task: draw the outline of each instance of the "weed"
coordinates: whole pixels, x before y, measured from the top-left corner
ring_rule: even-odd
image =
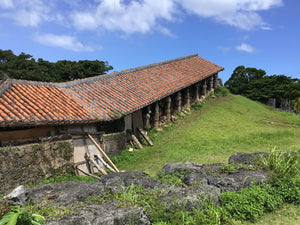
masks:
[[[287,178],[296,176],[300,174],[300,153],[297,151],[279,151],[275,148],[269,153],[271,154],[267,157],[262,157],[257,161],[266,169],[267,169],[273,173],[273,179],[276,178]]]
[[[162,171],[159,171],[154,177],[162,182],[166,182],[170,184],[172,184],[178,186],[186,187],[186,186],[183,182],[184,177],[188,172],[189,171],[184,171],[172,173],[173,174],[166,173]]]
[[[263,185],[249,187],[242,190],[238,192],[224,192],[220,195],[220,199],[222,207],[222,212],[225,218],[230,218],[254,221],[258,219],[264,212],[271,211],[283,203],[283,199],[278,195],[274,195],[276,190],[271,186],[267,184],[261,184]]]
[[[9,206],[9,209],[7,213],[1,218],[0,223],[1,224],[5,224],[14,225],[18,224],[27,225],[40,225],[40,224],[45,222],[45,218],[42,216],[36,213],[29,213],[26,209],[22,208],[18,205],[19,206]]]

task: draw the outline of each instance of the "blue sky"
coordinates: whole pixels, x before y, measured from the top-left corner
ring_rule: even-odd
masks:
[[[23,52],[30,54],[36,59],[41,58],[53,62],[64,59],[69,60],[104,60],[114,67],[114,71],[122,70],[166,60],[196,53],[200,56],[226,68],[218,75],[225,81],[229,78],[234,69],[240,65],[264,69],[268,75],[281,74],[300,79],[300,0],[294,0],[28,0],[0,0],[0,49],[5,50],[10,49],[17,55]]]

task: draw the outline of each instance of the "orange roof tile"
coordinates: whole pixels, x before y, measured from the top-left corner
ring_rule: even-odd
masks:
[[[88,123],[98,120],[111,120],[117,114],[123,115],[128,114],[178,91],[223,70],[223,68],[200,57],[196,54],[192,55],[122,71],[94,77],[63,83],[50,83],[8,79],[0,83],[0,127],[13,126],[25,126],[53,124],[82,123]]]

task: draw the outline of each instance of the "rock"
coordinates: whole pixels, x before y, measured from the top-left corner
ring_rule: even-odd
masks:
[[[236,153],[230,156],[228,162],[229,163],[233,163],[237,164],[239,163],[249,165],[255,165],[258,157],[265,157],[269,156],[269,153],[263,152],[255,152],[253,153]]]
[[[13,206],[14,205],[20,205],[22,206],[27,204],[28,198],[28,193],[26,189],[23,185],[20,185],[7,195],[6,197],[9,198]]]
[[[219,202],[219,197],[220,191],[218,187],[207,185],[196,185],[190,188],[185,188],[177,187],[170,189],[168,193],[160,198],[160,201],[167,204],[166,205],[167,209],[178,208],[183,208],[186,210],[191,211],[196,208],[199,209],[203,209],[205,204],[205,200],[210,200],[216,203],[217,205]]]
[[[172,163],[167,163],[162,167],[161,172],[163,172],[167,174],[172,173],[188,172],[189,173],[194,172],[203,173],[204,171],[202,168],[202,166],[196,163],[188,161],[184,162]]]
[[[141,193],[146,195],[155,190],[159,191],[159,195],[155,196],[161,203],[166,204],[167,209],[166,213],[171,213],[176,209],[183,209],[191,211],[194,209],[204,209],[207,200],[213,201],[214,203],[219,204],[219,196],[222,191],[237,191],[257,183],[268,182],[269,173],[265,171],[247,170],[240,166],[229,173],[221,173],[220,167],[224,163],[217,163],[205,165],[201,165],[191,162],[184,162],[180,163],[166,163],[160,171],[167,174],[184,173],[183,183],[188,186],[184,187],[173,185],[167,185],[159,181],[140,171],[130,171],[103,175],[98,182],[76,182],[54,183],[42,185],[30,188],[18,187],[9,194],[14,204],[24,205],[30,203],[40,203],[46,200],[47,207],[55,207],[59,210],[64,206],[71,210],[61,217],[47,217],[47,224],[53,225],[64,224],[68,225],[75,224],[86,224],[90,225],[99,224],[111,225],[120,224],[150,224],[149,217],[147,213],[146,208],[124,201],[111,200],[120,198],[112,198],[111,194],[115,194],[132,185],[138,185],[145,188],[146,193]],[[252,163],[252,159],[258,154],[251,154],[239,153],[231,156],[230,162],[236,162],[240,163],[245,162]],[[101,203],[89,203],[85,200],[90,196],[100,196]],[[125,195],[131,197],[132,193],[136,198],[137,193],[126,192]],[[39,207],[43,207],[42,203]],[[107,198],[102,198],[106,195]]]
[[[27,190],[31,201],[31,202],[36,203],[41,202],[44,200],[55,200],[56,204],[64,206],[72,204],[76,202],[84,202],[89,196],[94,195],[104,195],[104,187],[102,183],[96,182],[97,183],[91,182],[65,182],[63,183],[52,183],[33,187]]]
[[[77,214],[71,215],[67,215],[63,217],[58,220],[56,220],[49,218],[47,220],[47,225],[62,225],[60,224],[69,225],[79,224],[82,225],[118,225],[127,224],[146,225],[150,224],[149,215],[144,211],[142,207],[137,207],[128,205],[128,207],[124,208],[118,207],[119,203],[118,201],[110,201],[100,205],[96,204],[88,205],[82,210]]]
[[[239,170],[234,173],[230,174],[229,174],[223,177],[218,177],[208,176],[207,178],[209,186],[210,185],[216,186],[217,187],[221,189],[221,191],[237,191],[243,188],[249,187],[250,186],[254,184],[266,183],[268,179],[269,175],[269,173],[264,171],[250,171],[252,170],[247,171]]]
[[[202,166],[202,170],[203,170],[205,174],[209,174],[213,175],[215,174],[219,174],[220,167],[225,164],[223,163],[215,163],[211,164],[203,164]]]
[[[142,186],[148,189],[153,189],[162,186],[161,182],[153,178],[141,171],[126,171],[128,172],[112,173],[102,176],[101,175],[100,181],[105,188],[109,188],[112,192],[122,191],[122,187],[127,187],[133,184]]]
[[[202,185],[206,185],[208,184],[207,175],[202,173],[198,173],[192,172],[194,173],[191,173],[185,176],[183,180],[183,183],[187,185],[188,186],[199,185],[204,184]]]

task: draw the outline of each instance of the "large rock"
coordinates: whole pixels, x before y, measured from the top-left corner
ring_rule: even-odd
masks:
[[[149,217],[145,208],[122,201],[108,201],[112,197],[106,198],[101,198],[121,191],[126,191],[126,187],[133,185],[141,186],[145,188],[146,194],[154,190],[159,192],[159,201],[165,205],[171,214],[173,209],[183,209],[192,211],[194,209],[202,209],[208,199],[218,204],[220,192],[225,191],[237,191],[246,187],[268,181],[269,174],[265,171],[248,170],[242,169],[246,167],[239,165],[232,165],[235,170],[226,172],[227,165],[222,163],[217,163],[205,165],[201,165],[191,162],[184,162],[182,163],[168,163],[163,166],[161,172],[171,175],[175,173],[180,173],[184,174],[183,182],[187,187],[181,187],[174,185],[167,185],[155,179],[140,171],[132,171],[108,174],[101,177],[99,181],[95,183],[85,182],[71,182],[47,184],[29,188],[20,187],[12,192],[10,195],[15,204],[40,203],[45,200],[51,206],[58,208],[63,206],[70,207],[71,213],[58,218],[50,217],[47,218],[47,224],[53,225],[64,224],[85,224],[89,225],[100,224],[111,225],[120,224],[150,224]],[[230,163],[244,163],[251,165],[253,158],[260,154],[252,154],[239,153],[230,157]],[[85,200],[90,196],[99,196],[102,203],[89,203]]]
[[[269,156],[269,153],[263,152],[254,152],[252,153],[236,153],[230,156],[228,160],[228,163],[233,163],[238,164],[238,163],[242,164],[251,165],[255,165],[257,163],[257,159],[259,159],[261,157],[265,157]]]
[[[162,167],[161,172],[163,172],[167,174],[174,173],[188,172],[186,173],[194,172],[200,172],[198,173],[204,172],[201,165],[198,164],[193,162],[187,161],[186,162],[168,163],[167,163]]]
[[[141,171],[126,171],[128,172],[112,173],[103,176],[102,175],[100,179],[100,183],[102,183],[105,188],[109,189],[113,192],[120,191],[123,189],[121,188],[127,187],[133,184],[145,187],[147,189],[152,189],[157,188],[162,186],[161,182],[153,178]]]
[[[100,205],[98,204],[94,204],[85,206],[79,213],[72,215],[62,216],[59,220],[50,218],[47,219],[47,225],[72,225],[76,224],[81,225],[118,225],[129,224],[142,225],[146,225],[150,224],[149,215],[144,211],[142,207],[137,207],[130,205],[126,208],[119,207],[119,201],[109,201],[111,202],[106,202]]]
[[[269,175],[267,172],[263,171],[250,170],[248,171],[239,170],[234,173],[221,177],[217,177],[209,176],[206,179],[208,180],[208,184],[217,187],[221,189],[221,191],[237,191],[243,188],[249,187],[250,186],[254,184],[266,183],[268,179]]]
[[[160,201],[167,204],[166,205],[167,209],[178,208],[183,208],[186,210],[191,211],[194,209],[203,209],[207,200],[214,201],[217,205],[219,202],[219,197],[220,191],[217,187],[209,185],[194,185],[193,187],[189,188],[176,187],[170,188],[167,194],[160,197]]]
[[[66,182],[62,183],[52,183],[38,186],[31,188],[27,190],[31,202],[36,203],[41,202],[44,200],[53,200],[56,204],[65,206],[72,204],[76,202],[84,202],[89,196],[94,195],[104,195],[104,186],[99,182],[93,183],[95,182]]]

